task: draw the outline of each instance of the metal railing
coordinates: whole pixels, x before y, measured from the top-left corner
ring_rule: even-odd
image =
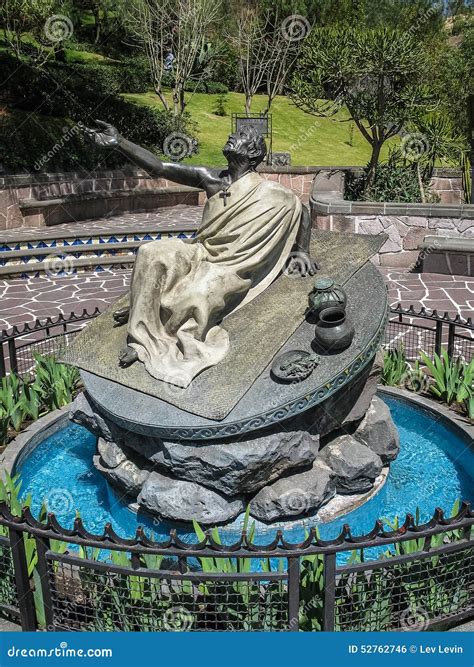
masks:
[[[19,326],[15,326],[10,330],[2,330],[0,334],[0,378],[12,371],[21,376],[28,375],[35,365],[34,354],[38,353],[44,355],[53,354],[57,355],[64,347],[68,345],[72,337],[79,332],[86,322],[100,315],[101,311],[97,308],[90,314],[85,308],[81,314],[70,313],[68,317],[60,314],[56,317],[48,317],[44,319],[37,319],[32,323],[26,323]]]
[[[386,531],[379,520],[368,535],[354,537],[346,524],[337,539],[321,540],[313,528],[302,543],[288,543],[280,530],[270,544],[258,544],[244,531],[236,543],[223,546],[214,531],[207,531],[203,540],[194,543],[182,542],[173,530],[167,542],[154,542],[139,528],[134,539],[121,539],[107,523],[101,536],[89,533],[78,518],[70,531],[63,528],[52,513],[40,524],[25,507],[20,516],[14,516],[4,502],[0,506],[2,565],[0,569],[0,610],[20,616],[23,630],[47,629],[53,631],[179,630],[194,631],[370,631],[428,629],[474,616],[474,541],[473,536],[474,514],[465,502],[455,517],[445,518],[440,509],[427,524],[417,526],[411,514],[397,531]],[[339,555],[353,553],[341,564]]]
[[[446,347],[450,356],[462,356],[468,363],[474,356],[474,325],[469,317],[466,321],[459,316],[451,318],[448,313],[438,314],[436,310],[429,312],[424,308],[418,311],[412,306],[404,308],[399,304],[390,308],[390,314],[385,333],[384,348],[394,348],[403,344],[408,359],[418,359],[420,350],[424,351],[430,356],[435,352],[440,354],[442,346]],[[34,367],[34,353],[49,354],[58,354],[82,328],[90,320],[101,314],[97,307],[91,314],[86,309],[79,315],[72,313],[67,317],[62,314],[55,318],[38,319],[34,322],[14,327],[10,330],[2,330],[0,334],[0,378],[11,370],[22,376],[27,375]]]
[[[440,355],[442,347],[446,348],[450,358],[461,356],[468,364],[474,356],[474,325],[471,318],[464,319],[457,315],[453,318],[446,312],[441,315],[435,310],[430,312],[423,308],[416,312],[414,305],[404,308],[399,304],[390,308],[390,313],[385,332],[383,346],[387,349],[392,349],[403,346],[407,358],[413,360],[420,359],[420,351],[424,351],[427,355],[432,357],[434,353]]]

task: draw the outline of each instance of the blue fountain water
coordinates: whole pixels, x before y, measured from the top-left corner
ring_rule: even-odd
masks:
[[[437,506],[449,514],[457,499],[472,501],[474,497],[474,450],[450,427],[435,419],[431,413],[402,399],[385,398],[400,433],[401,447],[399,456],[392,464],[386,484],[373,498],[357,509],[335,520],[318,526],[322,538],[329,539],[338,535],[344,523],[349,523],[354,535],[364,534],[371,530],[377,518],[393,519],[419,510],[421,522],[428,520]],[[71,424],[39,444],[21,463],[17,471],[21,473],[23,498],[30,493],[32,512],[37,515],[44,500],[65,527],[70,527],[78,511],[88,531],[101,534],[105,522],[111,522],[116,532],[123,537],[133,537],[138,526],[142,525],[158,539],[164,539],[168,536],[171,525],[131,511],[127,506],[126,501],[113,491],[103,477],[92,465],[92,457],[95,452],[95,437],[79,425]],[[290,541],[304,540],[305,526],[302,522],[294,522],[285,526],[285,537]],[[275,529],[257,523],[256,541],[263,543],[270,542]],[[237,520],[234,525],[221,530],[223,540],[227,543],[234,541],[239,531],[240,524]],[[196,535],[187,528],[179,528],[178,533],[184,540],[195,541]]]

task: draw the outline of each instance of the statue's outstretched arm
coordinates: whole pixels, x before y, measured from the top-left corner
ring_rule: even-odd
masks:
[[[115,127],[102,121],[96,120],[99,129],[86,128],[86,134],[99,146],[115,148],[136,164],[146,170],[149,174],[159,176],[181,184],[204,189],[209,194],[214,194],[215,178],[210,171],[203,167],[197,167],[173,163],[166,163],[150,151],[127,140],[120,135]]]

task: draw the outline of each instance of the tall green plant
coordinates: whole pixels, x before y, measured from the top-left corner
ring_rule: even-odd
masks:
[[[440,355],[434,353],[432,360],[426,353],[421,352],[422,359],[432,377],[429,388],[431,393],[440,400],[446,403],[450,406],[455,402],[462,403],[464,399],[472,390],[474,371],[474,360],[467,364],[459,357],[455,359],[450,359],[447,350],[443,348]]]
[[[406,378],[409,368],[403,345],[399,345],[398,347],[385,351],[384,356],[382,374],[381,380],[383,385],[394,386],[400,386]]]

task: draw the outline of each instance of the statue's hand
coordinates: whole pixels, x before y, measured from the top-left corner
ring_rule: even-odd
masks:
[[[319,265],[312,258],[309,253],[302,251],[295,251],[290,254],[286,272],[290,275],[298,275],[302,277],[313,276],[319,268]]]
[[[97,129],[89,128],[85,128],[86,135],[93,141],[100,146],[109,147],[114,147],[119,145],[120,136],[116,128],[110,124],[96,119],[96,124],[101,127]]]

